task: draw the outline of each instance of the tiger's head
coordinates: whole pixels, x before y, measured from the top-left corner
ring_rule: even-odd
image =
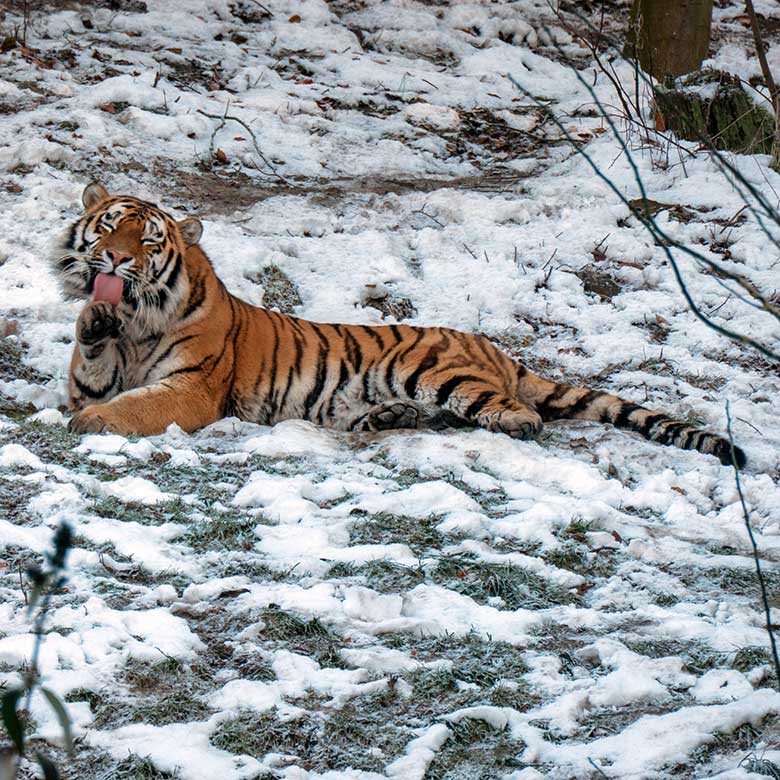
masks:
[[[187,278],[184,256],[186,249],[199,241],[202,231],[201,222],[193,217],[178,222],[152,204],[127,196],[112,196],[100,183],[92,183],[85,188],[82,197],[85,213],[63,236],[54,258],[55,271],[67,296],[86,299],[107,300],[116,307],[121,319],[134,325],[139,332],[162,330],[186,294]]]

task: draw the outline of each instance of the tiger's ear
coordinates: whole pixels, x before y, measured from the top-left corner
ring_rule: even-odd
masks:
[[[191,217],[183,220],[177,223],[181,235],[185,245],[187,247],[197,244],[201,237],[203,229],[200,221],[197,218]]]
[[[82,202],[86,210],[91,208],[100,202],[110,197],[109,193],[102,185],[97,182],[91,182],[85,189],[82,195]]]

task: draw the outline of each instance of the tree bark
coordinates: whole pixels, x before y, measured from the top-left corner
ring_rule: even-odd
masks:
[[[767,88],[770,94],[775,120],[775,129],[771,154],[770,166],[773,170],[780,171],[780,93],[768,64],[766,54],[758,20],[752,0],[745,0],[745,5],[751,24],[756,51]]]
[[[627,56],[637,59],[645,72],[661,82],[668,76],[674,77],[696,71],[708,54],[713,0],[633,0],[626,48],[624,52]]]

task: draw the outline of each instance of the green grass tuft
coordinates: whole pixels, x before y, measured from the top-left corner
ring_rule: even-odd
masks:
[[[114,780],[178,780],[181,774],[177,771],[172,774],[158,770],[149,758],[145,757],[129,756],[129,757],[113,767],[110,777]]]
[[[316,617],[306,620],[293,613],[283,610],[276,605],[270,605],[262,611],[259,617],[264,626],[259,636],[262,640],[273,642],[276,646],[297,653],[310,656],[323,667],[338,668],[347,668],[339,653],[344,642]]]
[[[731,664],[732,668],[741,672],[747,672],[756,667],[773,663],[770,651],[766,648],[754,646],[748,646],[739,649],[735,654]]]
[[[258,524],[258,519],[238,511],[231,511],[219,512],[214,511],[210,515],[191,522],[188,528],[179,540],[193,548],[197,553],[211,550],[222,551],[251,551],[258,540],[254,530]]]
[[[503,608],[512,610],[521,609],[543,609],[556,605],[578,603],[577,595],[559,587],[548,580],[518,566],[485,562],[474,556],[462,555],[441,557],[431,575],[431,580],[482,603],[486,603],[491,599],[501,599]]]
[[[297,287],[291,279],[281,269],[274,265],[270,265],[253,273],[245,273],[245,278],[263,286],[263,307],[267,309],[276,308],[285,313],[292,313],[294,309],[303,304]]]
[[[511,739],[507,729],[495,730],[485,721],[467,718],[455,723],[447,723],[450,735],[429,766],[425,775],[425,780],[491,780],[521,766],[518,756],[523,748],[523,744]]]
[[[435,528],[442,521],[436,516],[421,519],[385,512],[360,518],[350,529],[350,544],[355,545],[386,545],[398,543],[407,545],[418,555],[440,547],[444,538]]]

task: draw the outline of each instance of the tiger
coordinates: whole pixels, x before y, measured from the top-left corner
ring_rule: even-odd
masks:
[[[633,431],[650,440],[712,455],[725,464],[745,465],[746,455],[726,438],[604,391],[552,381],[536,374],[495,346],[487,337],[446,328],[391,324],[378,326],[313,322],[249,304],[229,292],[200,245],[203,224],[194,216],[178,221],[155,205],[128,195],[111,195],[99,182],[92,182],[82,192],[83,215],[57,240],[51,262],[65,296],[87,301],[78,316],[68,383],[69,429],[77,434],[109,432],[126,436],[159,436],[173,423],[189,433],[229,416],[269,426],[286,419],[302,419],[337,430],[363,432],[424,428],[441,419],[446,424],[482,428],[521,440],[539,436],[544,422],[565,419],[597,421]]]

